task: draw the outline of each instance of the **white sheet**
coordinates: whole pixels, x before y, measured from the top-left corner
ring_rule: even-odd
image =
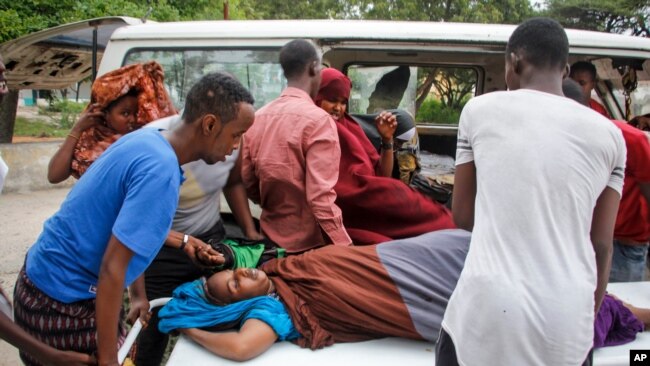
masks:
[[[321,350],[313,351],[301,348],[289,342],[283,342],[277,343],[261,356],[245,363],[247,365],[328,366],[339,366],[351,364],[359,365],[388,366],[406,366],[433,365],[435,358],[435,347],[433,343],[396,338],[386,338],[384,339],[354,343],[336,344]],[[185,336],[181,336],[174,349],[166,365],[173,366],[207,366],[240,365],[241,363],[223,359],[209,352]],[[650,349],[650,332],[646,332],[637,335],[637,339],[633,342],[625,345],[599,349],[594,352],[594,364],[600,366],[629,366],[629,349]],[[650,282],[609,284],[608,291],[625,301],[640,307],[650,307]]]

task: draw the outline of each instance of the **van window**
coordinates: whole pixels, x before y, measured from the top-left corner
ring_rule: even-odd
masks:
[[[639,80],[636,89],[630,95],[631,104],[630,106],[631,114],[630,118],[650,113],[650,80]],[[610,83],[607,85],[612,88],[612,93],[623,116],[625,112],[625,97],[621,83]]]
[[[441,66],[410,66],[406,65],[376,66],[352,65],[346,70],[353,84],[349,105],[350,113],[372,113],[385,109],[393,109],[398,108],[407,110],[415,117],[418,124],[429,124],[458,125],[461,110],[469,99],[475,95],[478,77],[477,71],[472,68]]]
[[[207,73],[218,71],[224,71],[233,74],[252,94],[255,100],[255,107],[258,108],[278,97],[286,86],[286,82],[281,67],[278,62],[278,51],[264,50],[241,50],[223,49],[181,50],[167,49],[163,50],[138,49],[128,52],[124,65],[155,60],[162,65],[165,73],[165,85],[177,109],[183,108],[187,94],[194,83]]]

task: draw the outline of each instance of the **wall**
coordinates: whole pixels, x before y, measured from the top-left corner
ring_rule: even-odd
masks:
[[[29,191],[56,188],[70,187],[75,182],[74,178],[69,178],[65,181],[55,185],[51,184],[47,181],[47,169],[49,161],[62,141],[52,141],[50,142],[16,143],[14,144],[0,144],[0,155],[9,167],[9,171],[5,181],[3,192]]]

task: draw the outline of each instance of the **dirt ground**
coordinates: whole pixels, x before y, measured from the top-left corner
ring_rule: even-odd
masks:
[[[64,188],[40,191],[8,193],[0,195],[0,284],[10,297],[12,296],[14,284],[18,273],[24,262],[25,254],[40,233],[44,221],[56,211],[65,197],[69,189]],[[21,365],[16,349],[4,341],[0,339],[0,366]]]

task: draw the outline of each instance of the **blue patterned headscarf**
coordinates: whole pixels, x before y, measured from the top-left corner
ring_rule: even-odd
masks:
[[[270,326],[278,336],[279,341],[296,339],[300,337],[283,303],[272,296],[261,296],[222,306],[212,304],[206,299],[201,279],[180,285],[173,293],[173,297],[159,312],[160,321],[158,326],[160,331],[166,333],[178,328],[206,328],[238,321],[240,326],[248,319],[257,319],[264,322]]]

